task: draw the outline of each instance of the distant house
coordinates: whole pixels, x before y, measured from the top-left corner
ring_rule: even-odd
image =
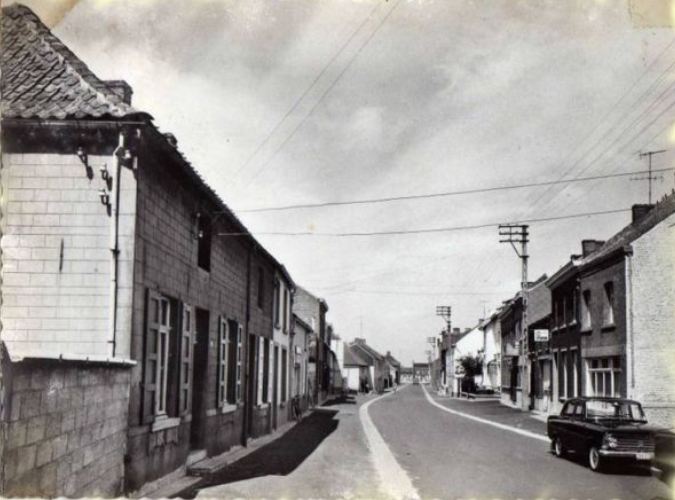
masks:
[[[408,367],[402,366],[400,372],[400,383],[403,384],[409,384],[413,383],[413,369],[412,367]]]
[[[374,387],[373,378],[371,374],[369,362],[361,356],[358,351],[346,342],[343,346],[343,363],[345,375],[347,382],[347,390],[357,392],[367,392],[367,386],[370,390]]]
[[[430,383],[431,379],[430,370],[430,364],[427,362],[413,362],[413,368],[412,366],[413,373],[412,375],[414,384],[426,384]]]
[[[389,366],[384,356],[369,346],[363,338],[356,338],[349,346],[363,359],[368,363],[370,372],[370,378],[373,384],[373,388],[378,392],[382,392],[386,388],[386,384],[389,376]]]
[[[452,371],[452,384],[451,386],[452,394],[457,395],[467,390],[467,387],[463,387],[463,382],[466,376],[461,362],[462,358],[470,357],[473,358],[481,357],[484,349],[484,336],[479,324],[474,327],[466,330],[459,337],[454,346],[454,353]],[[473,382],[474,386],[482,384],[482,373],[475,376]]]
[[[293,315],[292,328],[292,334],[291,363],[292,367],[291,388],[291,397],[298,397],[301,411],[305,411],[308,407],[310,397],[308,379],[309,351],[309,342],[312,332],[311,326],[295,315]]]
[[[501,325],[499,319],[498,312],[495,312],[480,325],[484,336],[483,371],[482,385],[488,389],[492,390],[496,393],[500,393],[501,375]]]
[[[388,388],[396,384],[400,384],[400,374],[401,364],[396,358],[391,355],[390,351],[387,351],[385,357],[389,366],[389,373]]]
[[[526,382],[529,398],[522,398],[523,409],[534,409],[544,412],[548,412],[551,406],[552,388],[552,356],[549,343],[549,329],[551,309],[551,294],[545,282],[547,276],[543,275],[536,281],[528,286],[526,291],[527,303],[527,334],[528,374]]]

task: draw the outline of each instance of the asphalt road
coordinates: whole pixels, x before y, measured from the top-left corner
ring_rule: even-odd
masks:
[[[388,397],[374,403],[369,410],[370,416],[400,465],[406,470],[421,498],[565,498],[594,499],[606,498],[641,499],[673,499],[673,492],[646,469],[618,467],[607,473],[593,473],[583,462],[572,459],[560,459],[551,454],[547,443],[447,413],[431,405],[427,400],[421,386],[409,386]]]

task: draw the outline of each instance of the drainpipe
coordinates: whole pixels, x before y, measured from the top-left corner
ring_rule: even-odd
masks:
[[[629,399],[634,396],[633,391],[635,386],[634,369],[634,328],[632,282],[633,271],[632,266],[632,252],[627,251],[625,257],[625,282],[626,332],[626,395]]]
[[[112,221],[110,246],[111,254],[111,270],[110,293],[111,297],[110,310],[110,342],[112,345],[112,357],[114,358],[116,354],[117,305],[118,301],[119,243],[119,213],[121,174],[123,158],[125,154],[125,135],[120,131],[118,141],[118,146],[113,154],[114,174],[112,181],[113,199],[111,205],[111,213]]]

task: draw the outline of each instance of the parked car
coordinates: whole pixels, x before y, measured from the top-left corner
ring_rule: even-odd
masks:
[[[549,416],[547,423],[547,432],[551,442],[551,448],[556,456],[561,457],[570,451],[587,456],[589,467],[594,471],[600,471],[609,460],[627,460],[650,464],[655,458],[655,441],[654,436],[660,429],[649,427],[640,403],[629,399],[598,397],[585,397],[568,400],[564,405],[559,416]]]

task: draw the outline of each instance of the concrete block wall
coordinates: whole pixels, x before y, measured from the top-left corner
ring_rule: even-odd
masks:
[[[4,495],[46,497],[117,496],[123,491],[124,460],[129,389],[129,368],[124,366],[115,367],[74,362],[45,361],[39,360],[11,364],[11,401],[5,423],[7,436],[3,463],[4,481]]]
[[[99,190],[105,186],[98,169],[105,164],[111,172],[113,159],[108,156],[90,156],[88,162],[95,176],[90,180],[87,176],[85,166],[75,154],[4,154],[2,158],[1,183],[3,195],[1,227],[2,271],[2,302],[0,313],[3,328],[2,337],[12,358],[27,356],[56,358],[63,355],[111,357],[112,353],[109,316],[111,256],[111,218],[99,198]],[[128,356],[128,331],[130,327],[132,246],[130,238],[133,234],[135,184],[132,173],[124,172],[121,187],[121,213],[120,218],[121,244],[118,303],[120,316],[118,345],[123,347],[117,356]]]
[[[628,380],[629,396],[642,402],[650,422],[671,428],[675,426],[675,228],[675,215],[671,215],[632,243],[633,254],[629,261],[628,280],[632,285],[629,292],[628,315],[632,325],[632,341],[628,340],[628,358],[632,358],[632,380]]]

